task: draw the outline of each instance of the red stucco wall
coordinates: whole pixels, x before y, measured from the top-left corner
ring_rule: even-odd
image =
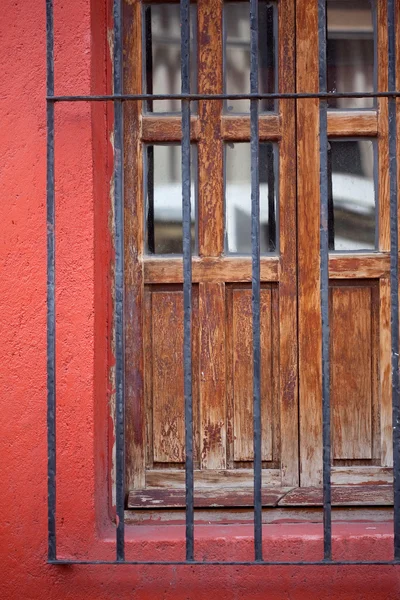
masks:
[[[398,568],[360,567],[281,568],[249,567],[146,567],[114,566],[57,567],[46,565],[47,541],[46,406],[46,236],[45,185],[45,0],[3,0],[0,9],[0,204],[1,218],[0,339],[1,343],[0,398],[1,515],[0,520],[0,600],[166,598],[181,599],[296,598],[323,599],[334,598],[371,598],[394,599],[400,597],[400,572]],[[114,530],[107,511],[108,418],[109,381],[107,367],[110,363],[107,315],[110,298],[108,291],[109,238],[108,233],[110,166],[105,106],[68,105],[57,108],[56,162],[57,176],[57,262],[58,518],[59,554],[88,558],[112,558]],[[105,91],[109,65],[103,0],[89,0],[55,0],[56,42],[56,93],[87,93],[91,90]],[[266,555],[274,559],[291,558],[316,559],[321,553],[321,526],[287,525],[268,526],[265,530]],[[353,525],[335,527],[335,555],[350,558],[390,558],[390,525]],[[251,559],[251,527],[200,527],[196,533],[198,557],[212,559]],[[183,558],[183,527],[128,528],[128,559]]]

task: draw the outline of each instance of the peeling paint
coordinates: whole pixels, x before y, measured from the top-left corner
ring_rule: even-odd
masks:
[[[112,313],[112,324],[110,329],[111,339],[111,355],[115,361],[115,356],[116,343],[114,321],[115,291],[115,265],[114,261],[115,243],[115,214],[114,199],[115,183],[114,174],[111,177],[109,188],[110,189],[109,196],[110,201],[109,206],[109,220],[108,224],[113,251],[113,257],[111,263],[111,275],[110,279],[111,283]],[[116,449],[115,430],[116,408],[116,386],[115,382],[116,370],[115,363],[109,365],[109,383],[110,387],[109,402],[109,410],[112,423],[112,431],[110,432],[113,440],[111,454],[111,474],[110,472],[111,482],[112,506],[116,507]],[[114,128],[110,133],[110,143],[114,152]]]
[[[110,57],[111,71],[111,80],[112,92],[114,92],[114,32],[112,28],[108,28],[107,31],[107,44],[109,52]]]

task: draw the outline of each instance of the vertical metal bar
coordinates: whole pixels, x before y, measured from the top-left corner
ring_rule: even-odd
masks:
[[[328,148],[327,125],[327,100],[320,100],[320,268],[322,335],[322,406],[323,428],[323,510],[324,560],[330,561],[332,556],[331,517],[331,452],[330,429],[330,357],[329,346],[330,342],[329,319],[329,254],[328,243],[329,239],[328,228]],[[327,27],[326,0],[318,0],[319,55],[319,92],[327,92],[327,85],[326,43]]]
[[[262,561],[262,495],[261,491],[262,481],[261,437],[261,365],[260,320],[260,220],[259,187],[259,107],[257,99],[252,99],[250,103],[251,147],[251,231],[252,253],[252,313],[253,335],[253,417],[254,475],[254,537],[255,561]],[[258,58],[258,0],[250,0],[250,38],[251,48],[250,67],[250,91],[256,95],[259,91],[258,75],[259,71]]]
[[[190,100],[182,100],[182,192],[183,214],[183,275],[184,313],[184,385],[185,407],[185,480],[186,502],[186,561],[194,561],[194,486],[193,463],[193,417],[192,394],[192,354],[191,333],[192,311],[192,261],[191,238],[191,185],[190,122]],[[190,94],[190,0],[180,0],[181,37],[181,88],[182,94]]]
[[[116,425],[116,519],[116,561],[125,562],[125,538],[124,515],[125,485],[125,417],[124,386],[124,249],[123,188],[123,105],[121,100],[116,99],[114,103],[114,203],[115,225],[115,305],[114,310],[116,349],[116,384]],[[114,26],[114,93],[118,95],[122,94],[122,50],[122,0],[114,0],[113,10]]]
[[[152,7],[147,5],[144,10],[145,48],[145,67],[146,71],[145,75],[146,87],[146,94],[153,94],[153,55],[152,51],[153,47],[152,42],[152,20],[151,22],[152,13],[151,15]],[[146,101],[146,110],[149,112],[153,112],[153,101],[150,99]]]
[[[47,424],[48,446],[48,560],[56,560],[56,400],[55,337],[56,330],[55,315],[55,164],[54,141],[54,102],[47,100],[47,115],[47,263]],[[54,97],[54,36],[53,13],[53,0],[46,0],[46,29],[47,97]]]
[[[397,146],[396,101],[395,97],[390,97],[388,101],[389,107],[389,169],[390,191],[390,281],[391,305],[391,352],[392,374],[392,405],[393,427],[393,469],[394,491],[394,559],[400,562],[400,412],[399,389],[399,319],[398,270],[398,216],[397,193]],[[388,91],[396,91],[396,0],[388,0]]]

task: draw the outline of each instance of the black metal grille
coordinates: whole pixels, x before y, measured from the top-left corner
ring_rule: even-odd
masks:
[[[123,94],[122,66],[123,56],[122,29],[122,0],[114,0],[114,93],[110,95],[56,96],[54,92],[54,51],[53,0],[46,0],[47,62],[47,351],[48,492],[48,563],[63,565],[68,564],[205,565],[392,565],[400,563],[400,431],[399,360],[398,234],[397,177],[396,99],[400,94],[396,89],[396,33],[395,28],[396,0],[388,0],[388,90],[370,93],[328,93],[326,81],[326,0],[318,0],[319,22],[319,93],[258,93],[258,0],[250,0],[251,56],[250,94],[190,94],[190,0],[180,0],[181,29],[181,95]],[[328,211],[327,104],[328,98],[363,98],[368,97],[388,97],[389,117],[390,240],[391,334],[393,430],[394,530],[394,559],[386,561],[337,561],[332,558],[331,505],[331,464],[329,320],[328,307]],[[260,221],[259,190],[259,99],[319,98],[320,102],[320,191],[321,203],[320,240],[322,339],[323,465],[323,523],[324,559],[315,561],[279,561],[263,560],[262,551],[261,444],[260,357]],[[194,559],[194,499],[191,331],[192,309],[191,203],[190,192],[190,102],[202,99],[250,100],[251,144],[251,203],[253,350],[254,454],[254,561],[198,561]],[[186,561],[125,561],[124,497],[125,433],[124,409],[124,289],[123,166],[123,102],[166,99],[182,100],[182,187],[183,221],[184,321],[185,458],[186,480]],[[116,515],[116,561],[58,559],[56,543],[56,381],[55,358],[55,216],[54,111],[56,102],[91,102],[109,101],[114,103],[115,255],[115,294],[114,317],[116,341]]]

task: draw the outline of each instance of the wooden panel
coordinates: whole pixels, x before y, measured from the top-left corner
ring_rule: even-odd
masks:
[[[182,291],[174,285],[163,289],[148,287],[145,292],[144,334],[145,338],[145,401],[146,425],[146,469],[152,469],[154,462],[173,463],[184,461],[184,436],[183,349],[183,308]],[[194,438],[193,451],[195,469],[199,466],[200,445],[199,416],[199,306],[198,288],[194,285],[192,295],[192,365],[193,433]],[[170,422],[166,421],[169,416]]]
[[[251,258],[236,258],[232,257],[212,258],[198,258],[194,257],[192,261],[192,280],[194,283],[203,282],[251,282]],[[146,283],[183,283],[183,264],[181,258],[166,259],[162,258],[146,258],[144,264],[144,275]],[[261,258],[261,280],[265,282],[273,281],[277,281],[279,277],[279,258],[275,257]]]
[[[358,485],[362,484],[367,485],[372,483],[377,484],[391,483],[393,480],[392,468],[383,468],[379,466],[366,466],[356,467],[352,466],[348,467],[337,467],[333,466],[331,473],[331,480],[332,484],[349,485]]]
[[[144,115],[142,118],[142,140],[145,142],[177,142],[182,140],[182,125],[181,118],[173,116],[169,117],[157,116],[150,116]],[[200,126],[198,117],[191,117],[191,141],[193,142],[198,141]]]
[[[238,461],[248,461],[253,459],[253,362],[251,290],[240,289],[233,291],[232,327],[234,420],[234,459]],[[262,289],[261,294],[261,304],[260,308],[261,320],[261,393],[262,427],[262,460],[272,460],[272,355],[271,290]]]
[[[302,486],[320,485],[322,481],[322,404],[321,400],[322,378],[321,343],[322,332],[320,302],[320,238],[319,234],[320,212],[319,100],[304,99],[297,102],[297,166],[298,272],[299,309],[298,314],[299,348],[300,440],[300,481]],[[297,0],[296,8],[297,92],[319,92],[318,37],[318,3],[307,0]]]
[[[338,506],[361,505],[361,504],[368,505],[389,506],[393,504],[393,486],[387,485],[379,485],[357,486],[353,485],[351,486],[332,486],[332,504]],[[311,488],[298,488],[289,492],[279,501],[279,506],[323,505],[323,491],[321,487],[313,487]]]
[[[223,252],[224,247],[223,162],[223,148],[220,130],[221,130],[222,101],[210,100],[199,101],[200,135],[198,150],[199,185],[198,194],[198,240],[200,256],[220,256]],[[198,71],[198,84],[200,93],[210,94],[223,93],[223,77],[222,4],[221,0],[198,0],[198,46],[199,50]]]
[[[237,490],[217,489],[213,487],[208,489],[204,488],[199,490],[195,490],[194,497],[194,505],[196,508],[241,507],[252,507],[254,504],[254,491],[252,487]],[[128,508],[145,508],[149,507],[166,508],[181,508],[185,506],[185,491],[175,489],[165,490],[163,489],[153,490],[133,490],[129,493]],[[280,499],[292,488],[278,488],[274,489],[262,489],[262,504],[265,506],[277,506]]]
[[[237,142],[242,141],[250,141],[250,117],[245,116],[241,117],[227,116],[223,116],[222,121],[222,136],[225,141]],[[259,139],[264,141],[269,140],[276,141],[280,139],[281,135],[281,128],[280,117],[276,115],[261,115],[259,119]]]
[[[372,343],[372,322],[371,287],[341,287],[331,288],[331,391],[333,446],[333,457],[339,459],[364,459],[372,457],[372,436],[371,425],[372,403]]]
[[[380,405],[380,426],[381,462],[383,466],[393,466],[392,427],[392,407],[391,384],[391,341],[390,318],[390,283],[388,278],[382,278],[379,285],[379,332],[380,336],[379,353],[379,359]]]
[[[200,375],[199,371],[200,357],[200,338],[199,315],[199,293],[198,286],[194,285],[192,288],[192,398],[193,420],[193,452],[194,468],[197,469],[200,467],[201,456],[200,445],[200,409],[199,405],[200,387]]]
[[[381,430],[381,399],[380,392],[381,388],[380,373],[380,347],[382,343],[383,336],[380,327],[380,308],[379,304],[380,300],[379,281],[372,281],[371,284],[371,376],[371,387],[372,399],[371,412],[372,458],[371,465],[375,464],[382,465]]]
[[[154,461],[174,463],[184,461],[184,402],[183,379],[183,292],[154,292],[152,299],[152,346],[153,380],[152,400],[153,412],[153,451]]]
[[[242,469],[210,470],[194,470],[194,484],[195,488],[213,487],[214,489],[218,489],[222,487],[235,488],[252,487],[254,480],[254,473],[252,469]],[[185,487],[185,473],[183,469],[149,470],[146,474],[146,488],[173,488],[177,489]],[[281,479],[279,469],[262,469],[262,486],[279,487]]]
[[[332,279],[368,279],[379,278],[385,275],[389,274],[390,266],[390,258],[389,254],[376,253],[367,255],[341,255],[335,254],[330,256],[329,261],[329,277]]]
[[[199,288],[200,359],[200,430],[201,452],[201,467],[205,469],[224,469],[226,465],[226,418],[225,359],[225,285],[218,283],[200,283]]]
[[[150,289],[145,289],[144,294],[144,374],[145,378],[144,383],[144,405],[146,429],[145,443],[146,469],[153,467],[153,372],[152,323],[152,294]]]
[[[281,377],[280,368],[280,359],[284,352],[279,352],[280,344],[281,340],[280,335],[279,321],[280,317],[279,306],[279,290],[278,286],[271,286],[271,314],[270,318],[271,334],[270,346],[271,350],[271,423],[272,449],[272,461],[281,471],[281,475],[287,475],[288,473],[284,468],[284,463],[282,459],[282,423],[287,426],[285,422],[286,410],[288,403],[280,399],[280,381]],[[290,481],[281,480],[281,485],[298,485],[298,470],[296,474],[297,478],[291,478],[291,469],[296,470],[298,453],[297,448],[293,455],[294,466],[292,464],[289,472],[289,477],[285,478]],[[293,441],[297,441],[298,426],[296,418],[294,427],[296,434]],[[288,435],[292,431],[286,429],[283,434]],[[288,377],[285,381],[290,381],[291,372],[289,370]],[[288,391],[288,387],[284,387],[284,392]],[[268,423],[266,428],[268,431]]]
[[[367,136],[372,137],[377,135],[378,131],[378,116],[376,110],[366,111],[341,111],[336,110],[328,112],[328,134],[330,137],[361,136]]]
[[[379,132],[378,139],[378,205],[379,215],[378,219],[379,227],[379,249],[382,251],[390,251],[390,245],[389,189],[389,163],[388,140],[388,98],[378,98],[378,128]],[[378,90],[388,90],[388,49],[387,26],[387,1],[380,1],[376,3],[377,21],[377,80]]]
[[[358,505],[381,506],[393,506],[393,487],[389,485],[376,485],[360,486],[352,485],[350,486],[332,486],[332,506],[353,506]],[[299,506],[321,506],[323,502],[323,492],[321,487],[303,488],[291,488],[262,489],[262,506],[284,507]],[[242,507],[253,507],[253,491],[252,487],[233,490],[212,488],[195,489],[194,498],[194,504],[195,508]],[[129,495],[128,506],[132,508],[180,508],[185,506],[185,490],[170,489],[146,490],[132,490]]]

